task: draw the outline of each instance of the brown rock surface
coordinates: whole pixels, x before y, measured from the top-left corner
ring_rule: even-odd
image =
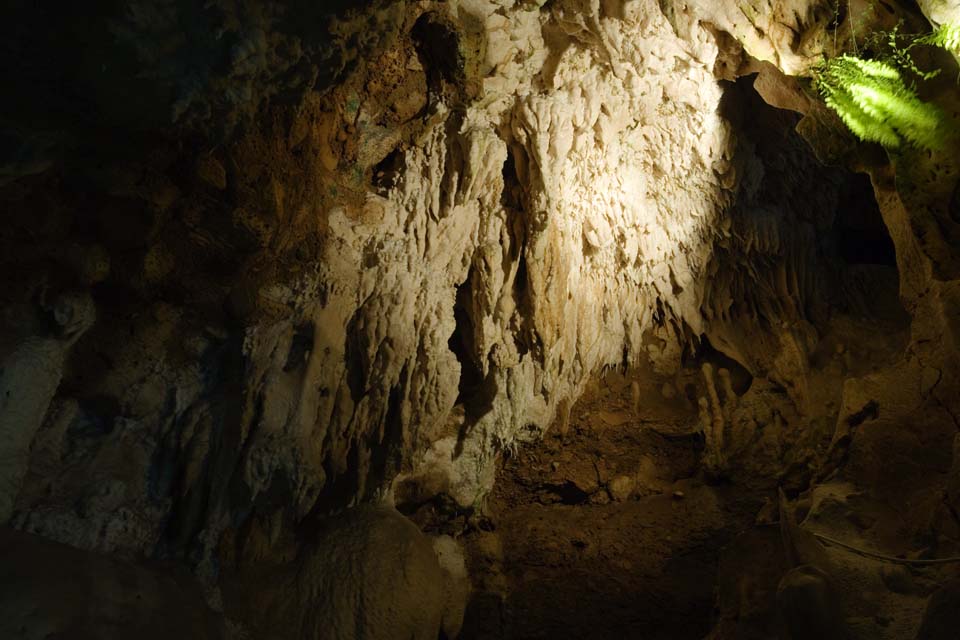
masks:
[[[71,554],[109,554],[103,574],[153,580],[129,563],[163,559],[192,572],[213,602],[221,589],[225,609],[261,596],[317,633],[315,591],[325,589],[339,558],[315,547],[316,522],[390,502],[419,526],[455,541],[475,535],[476,601],[501,636],[565,631],[542,607],[572,612],[568,632],[596,633],[625,623],[642,592],[683,618],[685,633],[706,633],[711,586],[761,585],[735,599],[721,593],[716,638],[771,632],[768,574],[733,571],[742,548],[721,554],[719,542],[741,536],[778,485],[803,512],[798,526],[891,555],[960,555],[958,467],[960,283],[957,140],[934,152],[860,144],[811,90],[811,67],[824,56],[863,50],[867,33],[920,31],[958,18],[951,2],[784,0],[499,0],[334,2],[217,0],[201,3],[138,1],[123,3],[13,3],[0,25],[6,91],[0,121],[0,524],[72,546]],[[919,602],[948,577],[930,570],[905,594],[870,561],[839,563],[838,590],[856,594],[845,613],[855,636],[899,640],[919,625]],[[919,89],[955,120],[960,109],[952,58],[917,49],[945,72]],[[97,317],[69,331],[49,302],[80,290]],[[668,634],[668,618],[641,607],[645,622],[633,633]],[[262,595],[241,587],[266,565],[291,584],[259,580]],[[382,559],[398,542],[385,534],[356,553]],[[151,604],[175,601],[157,577]],[[352,560],[359,576],[386,565]],[[126,621],[137,608],[123,600],[115,614]],[[613,612],[607,595],[635,598]],[[588,585],[580,597],[556,580]],[[280,622],[249,621],[263,633]],[[633,530],[651,553],[636,552]]]

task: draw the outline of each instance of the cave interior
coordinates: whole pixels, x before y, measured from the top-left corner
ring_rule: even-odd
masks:
[[[412,640],[638,639],[647,640],[958,640],[960,628],[960,5],[950,0],[214,0],[101,0],[63,4],[10,0],[0,21],[6,87],[0,118],[0,637],[13,639]]]

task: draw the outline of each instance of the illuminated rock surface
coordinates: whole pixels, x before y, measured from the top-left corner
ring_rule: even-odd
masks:
[[[424,551],[414,563],[450,580],[466,566],[474,588],[461,637],[704,637],[772,637],[777,575],[750,572],[783,550],[752,525],[784,488],[806,529],[888,554],[960,555],[957,431],[958,208],[956,140],[937,154],[908,149],[894,157],[853,139],[807,86],[811,65],[903,20],[907,28],[952,20],[950,4],[870,3],[636,0],[271,3],[218,0],[195,7],[163,1],[57,10],[20,3],[2,29],[10,96],[0,119],[0,191],[7,222],[0,244],[2,397],[0,515],[8,527],[124,562],[159,561],[190,571],[229,636],[330,637],[319,618],[357,619],[355,637],[436,637],[441,624],[453,636],[464,585],[378,591],[375,576],[381,542],[350,556],[363,585],[352,591],[332,578],[337,558],[319,532],[350,524],[372,503],[391,505],[433,537],[445,574]],[[925,573],[908,595],[890,589],[875,565],[831,548],[839,591],[871,594],[845,604],[844,623],[854,637],[906,638],[919,628],[925,600],[945,576]],[[92,300],[97,319],[69,333],[44,302],[77,291]],[[926,90],[956,121],[956,68],[949,68]],[[321,591],[338,604],[369,596],[365,605],[312,605]],[[753,535],[757,558],[741,559]]]

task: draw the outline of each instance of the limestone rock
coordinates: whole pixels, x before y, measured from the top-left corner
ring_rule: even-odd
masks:
[[[69,348],[93,324],[96,314],[92,299],[86,294],[65,294],[54,303],[52,311],[60,336],[47,337],[33,336],[17,346],[14,352],[6,357],[0,370],[0,523],[5,523],[9,518],[23,478],[28,466],[30,445],[41,425],[62,378],[64,365]]]
[[[630,498],[635,486],[635,482],[633,478],[621,475],[613,478],[608,485],[608,489],[612,498],[616,501],[623,502]]]
[[[321,521],[315,538],[301,548],[295,560],[287,565],[269,569],[265,575],[243,574],[226,589],[225,597],[235,606],[228,613],[244,621],[255,635],[288,639],[311,637],[344,640],[367,638],[374,640],[434,640],[442,629],[454,635],[460,626],[465,603],[456,599],[464,596],[462,557],[458,560],[450,540],[441,540],[433,545],[411,522],[390,507],[361,506]],[[441,549],[443,568],[434,549],[435,545]]]
[[[456,638],[460,632],[467,603],[470,598],[471,584],[468,573],[463,549],[456,540],[449,536],[437,536],[432,542],[434,551],[437,555],[438,561],[444,574],[443,582],[445,595],[445,602],[443,610],[442,629],[447,638]]]
[[[824,158],[867,172],[895,253],[885,269],[913,323],[900,365],[846,381],[837,419],[836,459],[851,479],[903,504],[927,504],[945,488],[955,505],[958,491],[949,453],[955,433],[960,262],[955,255],[956,150],[929,157],[907,154],[896,161],[832,132],[817,101],[803,92],[801,77],[822,54],[850,45],[857,29],[880,29],[921,18],[911,3],[877,2],[869,15],[839,15],[821,1],[599,0],[328,3],[216,1],[206,3],[138,2],[64,14],[32,4],[0,27],[10,58],[38,61],[10,68],[11,124],[4,122],[0,185],[10,224],[0,238],[0,259],[10,280],[3,291],[4,398],[0,396],[0,519],[17,510],[15,526],[81,547],[131,556],[191,557],[208,585],[221,579],[221,554],[262,554],[284,565],[284,541],[324,516],[391,497],[422,503],[441,496],[466,513],[483,509],[499,460],[567,415],[596,372],[650,360],[654,372],[671,374],[706,344],[740,364],[755,385],[739,398],[717,368],[702,383],[712,465],[730,472],[751,465],[782,466],[785,442],[802,437],[804,411],[821,399],[808,384],[825,317],[854,300],[856,278],[870,271],[834,257],[844,179],[817,164],[797,128]],[[18,317],[41,286],[26,279],[91,286],[100,320],[66,355],[65,339]],[[317,609],[308,590],[324,586],[320,568],[339,561],[305,539],[306,574],[280,573],[305,588],[277,606],[292,622]],[[577,500],[606,501],[596,468],[553,470]],[[819,454],[813,441],[791,459],[803,485]],[[355,543],[375,557],[415,534],[403,528],[396,538]],[[949,19],[948,2],[919,2],[933,22]],[[629,410],[604,415],[611,429],[629,429]],[[774,394],[788,397],[793,409],[759,411]],[[64,79],[78,103],[65,108],[53,77]],[[658,489],[653,471],[631,476],[643,492]],[[925,457],[922,473],[911,475],[904,457]],[[355,525],[330,525],[334,539]],[[74,323],[65,307],[56,321]]]

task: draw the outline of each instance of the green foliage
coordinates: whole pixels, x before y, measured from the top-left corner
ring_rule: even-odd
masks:
[[[940,74],[941,69],[936,69],[925,71],[919,68],[914,59],[912,53],[913,48],[924,43],[923,38],[916,35],[901,34],[899,24],[890,31],[875,33],[867,40],[869,49],[875,52],[879,59],[887,61],[896,66],[903,72],[923,81],[932,79]]]
[[[899,33],[899,26],[888,32],[873,34],[868,40],[868,48],[875,57],[871,59],[847,54],[824,61],[814,69],[815,84],[826,104],[835,111],[854,134],[862,140],[876,142],[890,149],[900,148],[905,143],[925,149],[942,149],[946,136],[946,118],[937,106],[919,99],[912,80],[927,81],[939,74],[941,70],[924,71],[917,67],[910,50],[919,45],[934,45],[960,52],[960,26],[944,25],[933,33],[923,36],[910,36]]]
[[[960,55],[960,25],[954,25],[945,23],[929,35],[919,38],[916,42],[919,44],[923,44],[941,47],[950,51],[955,54]]]
[[[863,140],[877,142],[889,148],[899,148],[905,140],[920,147],[934,149],[941,147],[943,139],[941,128],[943,116],[937,107],[919,99],[914,91],[906,85],[899,69],[890,64],[875,60],[865,60],[851,55],[844,55],[822,63],[816,77],[817,86],[827,105],[836,112],[853,133]]]

